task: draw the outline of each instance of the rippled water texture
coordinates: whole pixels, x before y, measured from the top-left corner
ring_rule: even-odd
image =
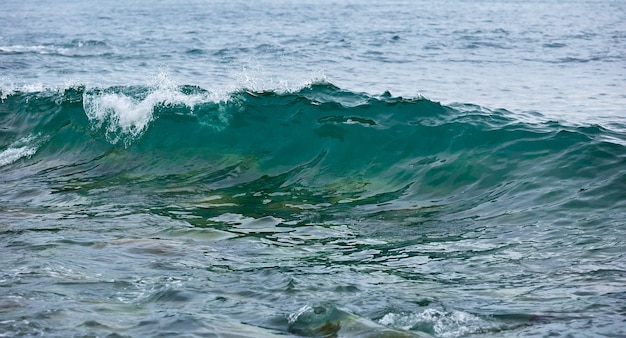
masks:
[[[116,1],[78,1],[6,0],[0,18],[0,83],[3,87],[64,86],[78,83],[101,88],[116,85],[145,85],[148,78],[166,69],[178,83],[231,91],[243,87],[270,90],[299,87],[313,77],[326,76],[336,85],[347,90],[377,94],[388,90],[397,95],[412,97],[419,93],[443,102],[471,103],[517,111],[533,111],[587,121],[591,118],[623,116],[626,97],[622,89],[626,76],[626,10],[623,2],[610,0],[594,1],[507,1],[493,0],[441,2],[397,0],[377,3],[361,0],[342,2],[326,0],[295,3],[281,0],[247,1],[192,0],[182,3],[169,0],[153,1],[149,7],[143,1],[131,1],[121,4]]]
[[[91,334],[152,335],[188,332],[204,336],[225,332],[246,336],[277,334],[363,336],[400,336],[425,335],[453,337],[469,334],[530,334],[552,332],[621,332],[624,262],[623,230],[626,164],[623,134],[598,126],[575,127],[554,122],[526,123],[508,111],[490,111],[471,105],[449,107],[421,98],[411,99],[350,93],[323,82],[289,93],[238,91],[223,101],[212,101],[211,93],[195,86],[147,88],[119,87],[95,90],[74,87],[63,91],[10,95],[3,102],[2,194],[3,280],[3,330],[10,334]]]
[[[362,1],[297,3],[279,1],[243,2],[106,2],[48,2],[8,0],[0,15],[0,337],[25,336],[388,337],[626,336],[626,130],[624,122],[624,6],[620,1],[555,2],[460,1],[433,4],[403,1],[375,4]]]

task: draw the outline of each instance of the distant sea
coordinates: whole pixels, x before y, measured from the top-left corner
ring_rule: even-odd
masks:
[[[626,337],[626,3],[621,1],[562,1],[464,0],[440,1],[173,1],[4,0],[0,12],[0,337],[153,337],[166,336],[209,337]]]

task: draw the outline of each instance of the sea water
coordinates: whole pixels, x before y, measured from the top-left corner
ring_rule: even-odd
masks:
[[[272,336],[397,337],[626,336],[626,5],[619,1],[384,1],[123,1],[72,1],[4,0],[0,12],[0,336],[107,336],[114,337],[179,336],[268,337]]]

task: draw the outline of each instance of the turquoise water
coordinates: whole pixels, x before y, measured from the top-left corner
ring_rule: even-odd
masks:
[[[626,133],[621,82],[625,77],[623,6],[618,2],[454,2],[455,6],[397,1],[389,4],[267,1],[254,5],[237,2],[140,3],[8,2],[0,22],[0,205],[0,336],[7,336],[230,336],[402,337],[619,336],[626,335]]]

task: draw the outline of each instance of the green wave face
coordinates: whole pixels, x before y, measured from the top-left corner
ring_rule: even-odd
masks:
[[[71,191],[75,194],[90,195],[96,202],[139,195],[149,207],[162,207],[182,198],[191,203],[215,195],[229,208],[258,209],[259,214],[270,208],[288,218],[296,211],[333,208],[368,213],[447,208],[446,213],[465,213],[489,203],[491,213],[502,213],[513,204],[525,209],[546,204],[556,189],[557,201],[587,204],[622,203],[625,194],[614,184],[623,178],[625,165],[623,140],[620,135],[598,126],[568,126],[553,122],[527,123],[504,111],[492,111],[473,105],[444,106],[423,98],[406,99],[385,94],[378,97],[344,91],[327,83],[318,83],[291,93],[237,91],[219,100],[206,90],[191,86],[171,88],[123,87],[100,89],[69,88],[62,92],[12,93],[2,103],[1,163],[14,179],[37,173],[55,191]],[[597,198],[577,200],[572,194],[591,194]]]

